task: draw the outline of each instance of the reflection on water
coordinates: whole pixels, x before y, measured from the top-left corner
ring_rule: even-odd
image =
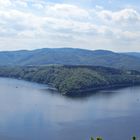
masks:
[[[48,86],[28,82],[24,81],[2,78],[0,78],[0,139],[5,140],[67,140],[88,140],[90,136],[97,136],[101,135],[106,140],[130,139],[131,136],[135,134],[139,136],[140,134],[140,106],[140,87],[134,87],[115,90],[97,92],[92,95],[88,96],[84,98],[71,98],[55,93],[51,93],[51,91],[47,90]]]

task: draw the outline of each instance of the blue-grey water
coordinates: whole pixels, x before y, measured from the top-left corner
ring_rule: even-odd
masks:
[[[66,97],[56,93],[47,90],[48,86],[28,82],[24,81],[5,78],[0,78],[0,140],[89,140],[90,136],[102,136],[106,140],[130,140],[131,136],[135,135],[140,136],[140,87],[131,87],[127,88],[102,91],[95,93],[88,97],[78,98],[72,98]]]

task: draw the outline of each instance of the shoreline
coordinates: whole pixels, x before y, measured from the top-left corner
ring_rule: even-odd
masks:
[[[47,66],[45,67],[1,67],[0,70],[0,77],[7,78],[11,78],[33,82],[46,85],[52,90],[54,90],[63,95],[70,96],[82,96],[90,92],[97,92],[97,91],[117,88],[128,87],[139,85],[140,85],[140,72],[134,71],[127,71],[107,68],[105,67],[80,67],[55,66]]]
[[[100,87],[96,87],[95,89],[95,87],[83,90],[68,91],[67,93],[61,93],[58,89],[51,85],[54,85],[50,83],[51,84],[45,84],[40,82],[36,82],[34,81],[21,78],[9,77],[4,77],[0,76],[0,78],[8,78],[6,79],[10,78],[8,79],[19,80],[29,82],[36,84],[40,84],[45,86],[49,86],[47,88],[47,90],[59,92],[58,93],[65,96],[78,97],[78,96],[80,97],[89,95],[94,94],[93,92],[96,92],[94,93],[101,91],[106,90],[118,89],[130,87],[140,86],[140,83],[132,84],[134,85],[130,84],[116,85],[106,86]]]

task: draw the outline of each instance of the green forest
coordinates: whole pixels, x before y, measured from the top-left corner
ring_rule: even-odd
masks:
[[[57,90],[62,94],[69,95],[76,95],[83,94],[89,92],[103,89],[116,88],[123,87],[127,86],[140,85],[140,72],[132,70],[122,70],[111,68],[104,67],[86,66],[76,66],[56,65],[50,65],[46,66],[35,66],[17,67],[1,66],[0,69],[0,76],[3,77],[7,77],[19,79],[23,79],[29,81],[45,84],[49,85]]]

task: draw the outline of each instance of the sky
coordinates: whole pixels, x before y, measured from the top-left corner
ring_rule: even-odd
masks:
[[[71,48],[78,48],[94,50],[99,49],[110,50],[119,52],[140,51],[140,0],[0,0],[0,51],[7,50],[31,50],[41,48],[62,48],[66,47]]]

